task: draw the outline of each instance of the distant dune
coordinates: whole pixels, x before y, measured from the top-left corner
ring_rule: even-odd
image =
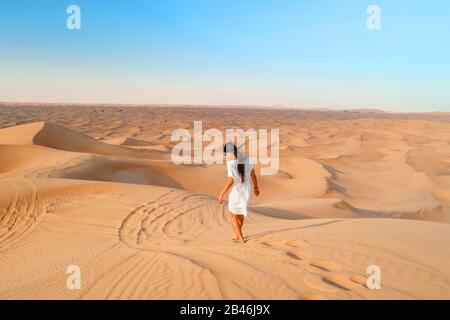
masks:
[[[0,299],[450,299],[450,118],[448,114],[394,114],[372,110],[323,111],[184,107],[134,107],[1,104],[0,112]],[[280,171],[274,176],[260,176],[261,198],[252,198],[249,217],[244,227],[248,242],[243,246],[230,240],[231,232],[225,208],[215,200],[226,179],[226,171],[223,165],[174,165],[170,159],[170,151],[175,143],[170,140],[171,131],[178,128],[192,128],[194,120],[203,120],[203,128],[280,128]],[[82,286],[80,290],[66,289],[67,267],[73,264],[81,266]],[[367,289],[367,267],[377,265],[382,269],[382,290]]]
[[[9,145],[7,144],[20,145],[37,145],[67,151],[126,157],[140,157],[151,156],[156,157],[156,155],[147,151],[141,152],[131,149],[124,148],[120,146],[111,145],[94,139],[84,134],[73,131],[61,126],[48,122],[38,122],[1,129],[0,134],[0,144]],[[123,144],[130,144],[126,139]]]

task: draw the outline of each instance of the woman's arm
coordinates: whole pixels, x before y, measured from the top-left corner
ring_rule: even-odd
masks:
[[[229,177],[223,190],[219,195],[218,198],[219,203],[223,203],[223,199],[230,189],[231,187],[234,183],[234,178],[230,177]]]
[[[254,188],[254,194],[257,196],[259,196],[260,192],[258,185],[258,183],[256,175],[254,169],[252,169],[251,173],[251,177],[253,182]]]

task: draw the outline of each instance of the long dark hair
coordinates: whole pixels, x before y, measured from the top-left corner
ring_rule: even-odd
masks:
[[[234,152],[233,153],[236,158],[238,162],[237,166],[237,170],[241,179],[242,183],[246,182],[245,181],[245,167],[244,158],[240,159],[241,157],[239,156],[238,149],[234,143],[230,142],[228,142],[228,143],[224,145],[224,153],[230,152]]]

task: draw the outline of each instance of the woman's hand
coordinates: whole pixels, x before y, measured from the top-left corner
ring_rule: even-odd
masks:
[[[223,202],[224,194],[222,193],[220,193],[218,197],[218,201],[221,205]]]
[[[219,195],[218,197],[218,201],[221,205],[223,203],[223,199],[230,189],[231,187],[234,183],[234,179],[231,177],[229,177],[226,184],[224,189],[223,190]]]
[[[259,190],[257,178],[255,173],[254,169],[252,169],[251,174],[252,182],[253,180],[254,192],[254,193],[257,198],[260,194],[260,190]]]

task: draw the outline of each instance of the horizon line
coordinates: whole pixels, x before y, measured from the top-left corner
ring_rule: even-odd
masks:
[[[192,108],[216,108],[220,109],[231,108],[263,109],[270,110],[291,110],[321,112],[363,111],[372,112],[398,114],[422,114],[445,113],[450,113],[450,111],[434,110],[436,111],[395,111],[377,107],[333,107],[317,106],[313,107],[309,106],[287,106],[282,104],[268,105],[250,105],[228,104],[187,104],[165,103],[123,103],[103,102],[99,103],[91,102],[67,102],[23,101],[0,101],[0,105],[14,104],[23,105],[60,105],[75,106],[118,107],[164,107],[173,108],[177,107]]]

